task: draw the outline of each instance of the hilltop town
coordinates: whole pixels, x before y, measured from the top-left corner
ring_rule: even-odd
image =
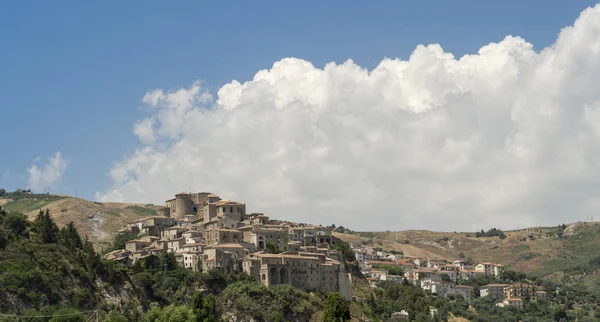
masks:
[[[126,242],[124,250],[115,250],[106,254],[106,259],[122,262],[128,266],[134,265],[142,259],[166,252],[174,253],[179,264],[193,271],[208,271],[215,268],[223,268],[237,272],[245,272],[267,286],[282,284],[289,284],[305,291],[338,292],[347,300],[352,300],[351,274],[346,271],[344,255],[334,248],[339,239],[332,237],[330,230],[325,227],[279,221],[268,217],[261,213],[246,213],[246,205],[237,201],[225,200],[212,193],[201,192],[199,193],[179,193],[172,199],[166,201],[166,207],[160,210],[161,215],[137,220],[129,223],[120,233],[128,233],[140,237]]]
[[[439,296],[459,295],[466,299],[476,296],[498,298],[496,305],[523,308],[523,301],[534,301],[546,299],[547,294],[541,287],[520,282],[512,284],[490,283],[475,290],[465,282],[480,277],[501,281],[504,271],[504,264],[485,262],[474,264],[464,258],[451,261],[405,256],[398,252],[386,252],[380,247],[366,247],[359,243],[347,243],[334,236],[332,227],[327,227],[276,220],[261,213],[247,213],[245,203],[223,199],[212,192],[180,193],[165,202],[165,206],[159,210],[160,216],[149,217],[129,222],[119,233],[137,237],[125,243],[125,248],[112,251],[104,255],[107,260],[120,261],[129,267],[150,256],[156,256],[166,252],[174,253],[179,265],[193,271],[208,271],[217,267],[249,274],[266,286],[289,284],[305,291],[338,292],[348,301],[352,300],[352,275],[346,267],[346,260],[356,261],[361,274],[367,278],[370,287],[377,288],[381,282],[409,283]],[[335,246],[342,244],[349,246],[348,258]]]
[[[470,319],[511,314],[516,318],[534,315],[541,318],[580,314],[594,315],[597,290],[588,286],[597,282],[597,244],[600,239],[600,225],[595,222],[580,222],[549,227],[537,227],[508,231],[493,228],[476,232],[434,232],[423,230],[360,232],[338,225],[325,226],[276,219],[263,213],[248,212],[245,203],[224,199],[213,193],[179,193],[162,205],[90,202],[80,198],[16,191],[5,194],[1,200],[5,228],[29,217],[21,237],[11,237],[9,248],[0,253],[14,263],[22,263],[21,255],[29,247],[46,247],[43,256],[31,256],[30,261],[40,260],[39,267],[54,255],[74,257],[57,261],[73,261],[77,271],[82,250],[94,259],[94,252],[100,251],[105,260],[85,263],[85,271],[103,276],[97,290],[108,287],[112,293],[96,293],[95,306],[107,311],[116,310],[135,320],[154,306],[161,306],[167,313],[169,304],[181,305],[185,309],[194,293],[211,294],[220,300],[213,310],[231,315],[257,316],[266,302],[254,305],[258,299],[268,298],[276,314],[266,320],[278,320],[277,316],[296,321],[320,321],[327,310],[324,300],[332,294],[345,301],[353,321],[418,319],[450,320],[451,316]],[[47,213],[61,230],[48,242],[40,239],[40,213]],[[5,309],[18,311],[21,305],[37,305],[45,302],[20,295],[19,288],[11,288],[4,298],[21,297],[24,302],[12,302]],[[69,304],[77,290],[64,285],[56,298]],[[285,305],[287,296],[305,300],[302,311],[295,311]],[[64,238],[73,238],[78,230],[85,238],[74,249]],[[44,292],[57,287],[49,278],[39,286]],[[8,270],[5,280],[12,280],[24,270]],[[81,289],[89,281],[87,277],[79,281]],[[52,252],[53,247],[60,247],[61,253]],[[76,304],[79,310],[85,309],[84,304]],[[88,235],[96,240],[88,243]]]

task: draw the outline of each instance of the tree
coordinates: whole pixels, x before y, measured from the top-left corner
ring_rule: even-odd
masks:
[[[464,252],[460,252],[459,254],[459,258],[464,259],[465,257],[465,256]]]
[[[274,254],[278,253],[278,249],[275,246],[275,245],[272,240],[268,240],[265,247],[268,253]]]
[[[386,270],[390,275],[403,275],[403,270],[401,266],[394,265],[388,264],[383,264],[385,265],[381,265],[379,268]]]
[[[350,310],[348,302],[337,293],[329,293],[325,307],[325,311],[323,321],[326,322],[333,322],[346,321],[351,319]]]
[[[9,233],[13,238],[22,236],[26,233],[28,225],[27,217],[20,213],[12,212],[5,215],[3,221],[6,227],[9,231]]]
[[[439,274],[442,280],[443,281],[448,282],[452,282],[451,277],[447,274]]]
[[[567,318],[567,314],[564,308],[560,308],[558,307],[554,309],[553,316],[555,321],[560,321]]]
[[[43,243],[49,244],[57,242],[58,238],[59,230],[55,222],[51,216],[47,208],[46,211],[40,210],[34,221],[33,225],[37,234],[39,240]]]
[[[343,241],[341,242],[340,242],[335,245],[335,249],[341,252],[345,259],[349,261],[354,261],[356,260],[355,255],[350,246],[349,243]]]
[[[0,197],[2,197],[6,195],[6,190],[2,188],[0,188]]]
[[[172,252],[165,252],[160,255],[160,260],[161,268],[164,268],[166,265],[167,270],[172,270],[178,267],[177,261],[174,253]]]
[[[128,322],[128,319],[120,313],[117,311],[111,311],[104,319],[103,321],[106,322]]]
[[[180,306],[176,306],[172,304],[162,309],[155,307],[148,311],[141,317],[140,321],[147,322],[179,321],[184,322],[195,322],[196,318],[191,309],[188,309],[185,305]]]
[[[203,298],[201,293],[197,291],[193,296],[192,301],[192,310],[196,317],[196,322],[218,322],[219,320],[216,305],[216,298],[211,294],[210,294]]]
[[[133,240],[137,238],[136,234],[130,231],[125,231],[127,232],[118,233],[115,237],[112,246],[109,247],[103,251],[103,253],[107,253],[112,251],[121,249],[125,249],[125,245],[127,241]]]
[[[60,234],[60,240],[63,245],[71,249],[83,249],[83,242],[72,220],[71,222],[61,229]]]

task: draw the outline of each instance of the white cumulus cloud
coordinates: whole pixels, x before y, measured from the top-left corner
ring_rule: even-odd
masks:
[[[472,230],[495,226],[503,228],[539,224],[557,224],[594,215],[600,202],[600,11],[598,6],[584,10],[574,25],[562,30],[553,45],[538,52],[523,38],[511,36],[481,48],[478,53],[457,58],[436,44],[417,47],[408,60],[383,59],[375,69],[367,70],[350,60],[340,64],[330,63],[320,69],[304,59],[288,58],[275,62],[271,69],[258,71],[252,80],[245,82],[234,81],[221,87],[214,99],[199,82],[175,91],[152,90],[142,100],[152,107],[153,115],[137,124],[135,132],[144,143],[134,154],[115,164],[111,171],[112,187],[96,195],[100,200],[123,200],[139,202],[161,202],[179,191],[212,191],[224,197],[246,202],[250,211],[262,211],[272,217],[307,222],[343,225],[357,230],[422,228],[450,230]]]
[[[48,158],[47,163],[41,166],[31,165],[28,171],[29,175],[28,180],[28,187],[36,191],[42,191],[48,188],[55,188],[62,178],[63,175],[67,168],[67,162],[62,157],[60,152],[55,152],[52,156]],[[39,158],[35,159],[39,161]]]

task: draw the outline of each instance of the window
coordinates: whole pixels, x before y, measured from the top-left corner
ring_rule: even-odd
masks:
[[[233,212],[233,207],[230,207],[230,212]]]

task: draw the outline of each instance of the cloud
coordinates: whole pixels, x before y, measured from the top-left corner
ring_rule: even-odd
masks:
[[[56,186],[60,181],[67,167],[67,162],[62,157],[60,152],[55,152],[50,158],[49,156],[47,163],[40,167],[33,165],[28,169],[29,176],[28,181],[28,187],[37,191],[42,191],[47,188],[56,188]],[[39,158],[35,159],[39,161]]]
[[[583,11],[573,26],[563,29],[553,45],[537,53],[525,39],[511,36],[483,47],[475,54],[456,58],[436,44],[417,47],[407,61],[384,58],[374,70],[367,70],[349,60],[341,64],[331,63],[319,69],[306,60],[288,58],[275,62],[271,69],[258,71],[252,80],[242,83],[234,81],[221,87],[214,99],[199,83],[174,91],[155,90],[148,92],[142,101],[152,107],[153,115],[139,124],[153,124],[152,139],[136,130],[143,144],[134,154],[115,164],[111,172],[113,187],[96,195],[100,200],[123,200],[139,202],[162,202],[181,190],[216,192],[224,197],[246,202],[250,211],[263,211],[272,217],[307,222],[343,225],[357,230],[422,228],[450,230],[470,230],[493,227],[512,228],[538,224],[553,225],[594,215],[600,202],[600,82],[600,9],[600,5]]]
[[[153,128],[154,121],[151,119],[145,119],[135,123],[133,129],[134,134],[145,144],[150,144],[150,145],[155,143],[155,138]]]

